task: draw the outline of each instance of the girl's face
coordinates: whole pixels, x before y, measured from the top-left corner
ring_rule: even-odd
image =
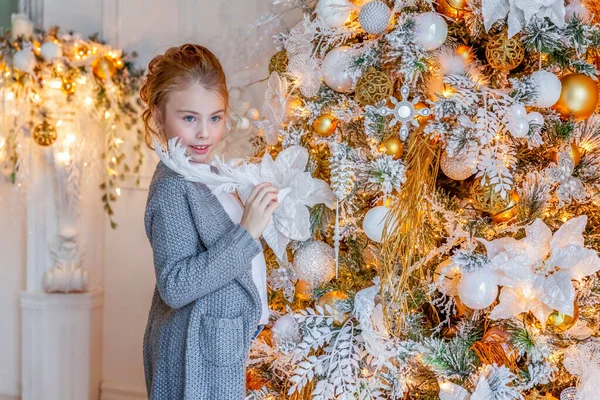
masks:
[[[183,90],[170,92],[163,111],[155,109],[155,119],[160,128],[165,132],[167,140],[176,137],[180,139],[192,161],[198,163],[207,163],[209,154],[221,140],[225,129],[225,105],[221,96],[217,93],[206,89],[197,83]]]

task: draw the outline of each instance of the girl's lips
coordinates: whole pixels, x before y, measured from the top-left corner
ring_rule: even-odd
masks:
[[[196,154],[202,155],[208,153],[210,148],[210,145],[196,146],[192,146],[190,145],[191,150]]]

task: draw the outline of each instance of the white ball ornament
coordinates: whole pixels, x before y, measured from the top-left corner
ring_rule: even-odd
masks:
[[[251,120],[258,120],[260,116],[260,114],[259,110],[253,107],[247,110],[246,116]]]
[[[416,18],[415,41],[419,44],[426,50],[433,50],[441,47],[447,38],[448,30],[447,24],[439,14],[432,12],[427,12],[417,16]]]
[[[559,99],[562,91],[562,85],[560,80],[557,76],[550,72],[541,70],[543,71],[537,71],[531,75],[531,77],[537,86],[538,92],[538,96],[534,104],[535,106],[544,108],[553,106]]]
[[[323,60],[322,67],[322,73],[325,83],[332,89],[341,93],[346,93],[353,90],[354,82],[350,73],[348,72],[351,59],[350,51],[352,48],[348,46],[342,46],[333,49],[327,54]]]
[[[45,42],[41,47],[41,56],[46,60],[51,61],[56,59],[62,56],[62,51],[61,47],[57,44],[53,42]]]
[[[349,18],[352,11],[352,7],[347,0],[319,0],[319,1],[316,7],[316,13],[325,23],[328,27],[334,28],[342,26]]]
[[[498,287],[492,273],[484,271],[475,271],[462,275],[458,288],[458,295],[461,301],[468,307],[475,310],[483,309],[488,307],[496,300],[498,293]]]
[[[387,30],[389,23],[391,11],[387,4],[382,1],[376,0],[365,4],[360,10],[358,17],[359,22],[364,31],[371,34],[382,34]]]
[[[526,137],[529,131],[529,122],[524,118],[514,118],[508,123],[507,128],[513,137],[520,138]]]
[[[292,315],[287,314],[278,319],[273,325],[272,330],[272,336],[276,344],[279,345],[286,342],[290,342],[299,343],[301,338],[298,323]]]
[[[13,57],[13,64],[15,68],[24,72],[32,73],[36,62],[34,54],[29,50],[19,50]]]
[[[250,123],[249,119],[245,117],[241,117],[239,121],[238,120],[237,128],[242,130],[246,130],[250,128]]]
[[[294,271],[299,279],[308,282],[312,287],[317,287],[328,282],[335,277],[335,254],[334,249],[325,242],[314,240],[300,248],[295,254],[293,263]]]
[[[364,218],[363,223],[363,230],[368,238],[373,241],[379,243],[382,241],[385,220],[390,208],[383,206],[377,206],[368,211]],[[388,235],[392,231],[396,224],[392,220],[388,228]]]
[[[516,103],[516,104],[511,105],[508,110],[509,113],[514,119],[525,118],[527,112],[524,106],[520,104]]]
[[[526,118],[530,125],[532,124],[542,126],[544,125],[544,119],[543,115],[538,112],[532,112],[527,114]]]

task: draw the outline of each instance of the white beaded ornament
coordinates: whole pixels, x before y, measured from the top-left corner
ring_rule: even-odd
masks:
[[[360,10],[358,18],[361,26],[368,34],[382,34],[387,30],[389,23],[391,10],[383,1],[375,0],[377,1],[372,1],[364,5]]]

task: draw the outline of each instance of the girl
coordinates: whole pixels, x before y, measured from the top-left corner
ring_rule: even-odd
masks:
[[[244,209],[232,194],[214,195],[206,185],[189,182],[161,162],[157,166],[150,186],[145,215],[145,229],[153,251],[156,284],[143,344],[144,366],[148,397],[157,400],[238,400],[245,397],[245,367],[252,339],[257,335],[260,329],[257,325],[268,321],[265,263],[259,239],[277,205],[277,189],[266,183],[256,186]],[[225,74],[217,58],[203,46],[187,44],[168,50],[150,62],[146,81],[140,91],[147,108],[142,115],[146,130],[146,142],[150,147],[153,137],[158,137],[166,147],[167,140],[175,137],[179,139],[198,168],[211,168],[206,163],[211,150],[219,143],[225,130],[225,121],[228,115],[228,97]]]

